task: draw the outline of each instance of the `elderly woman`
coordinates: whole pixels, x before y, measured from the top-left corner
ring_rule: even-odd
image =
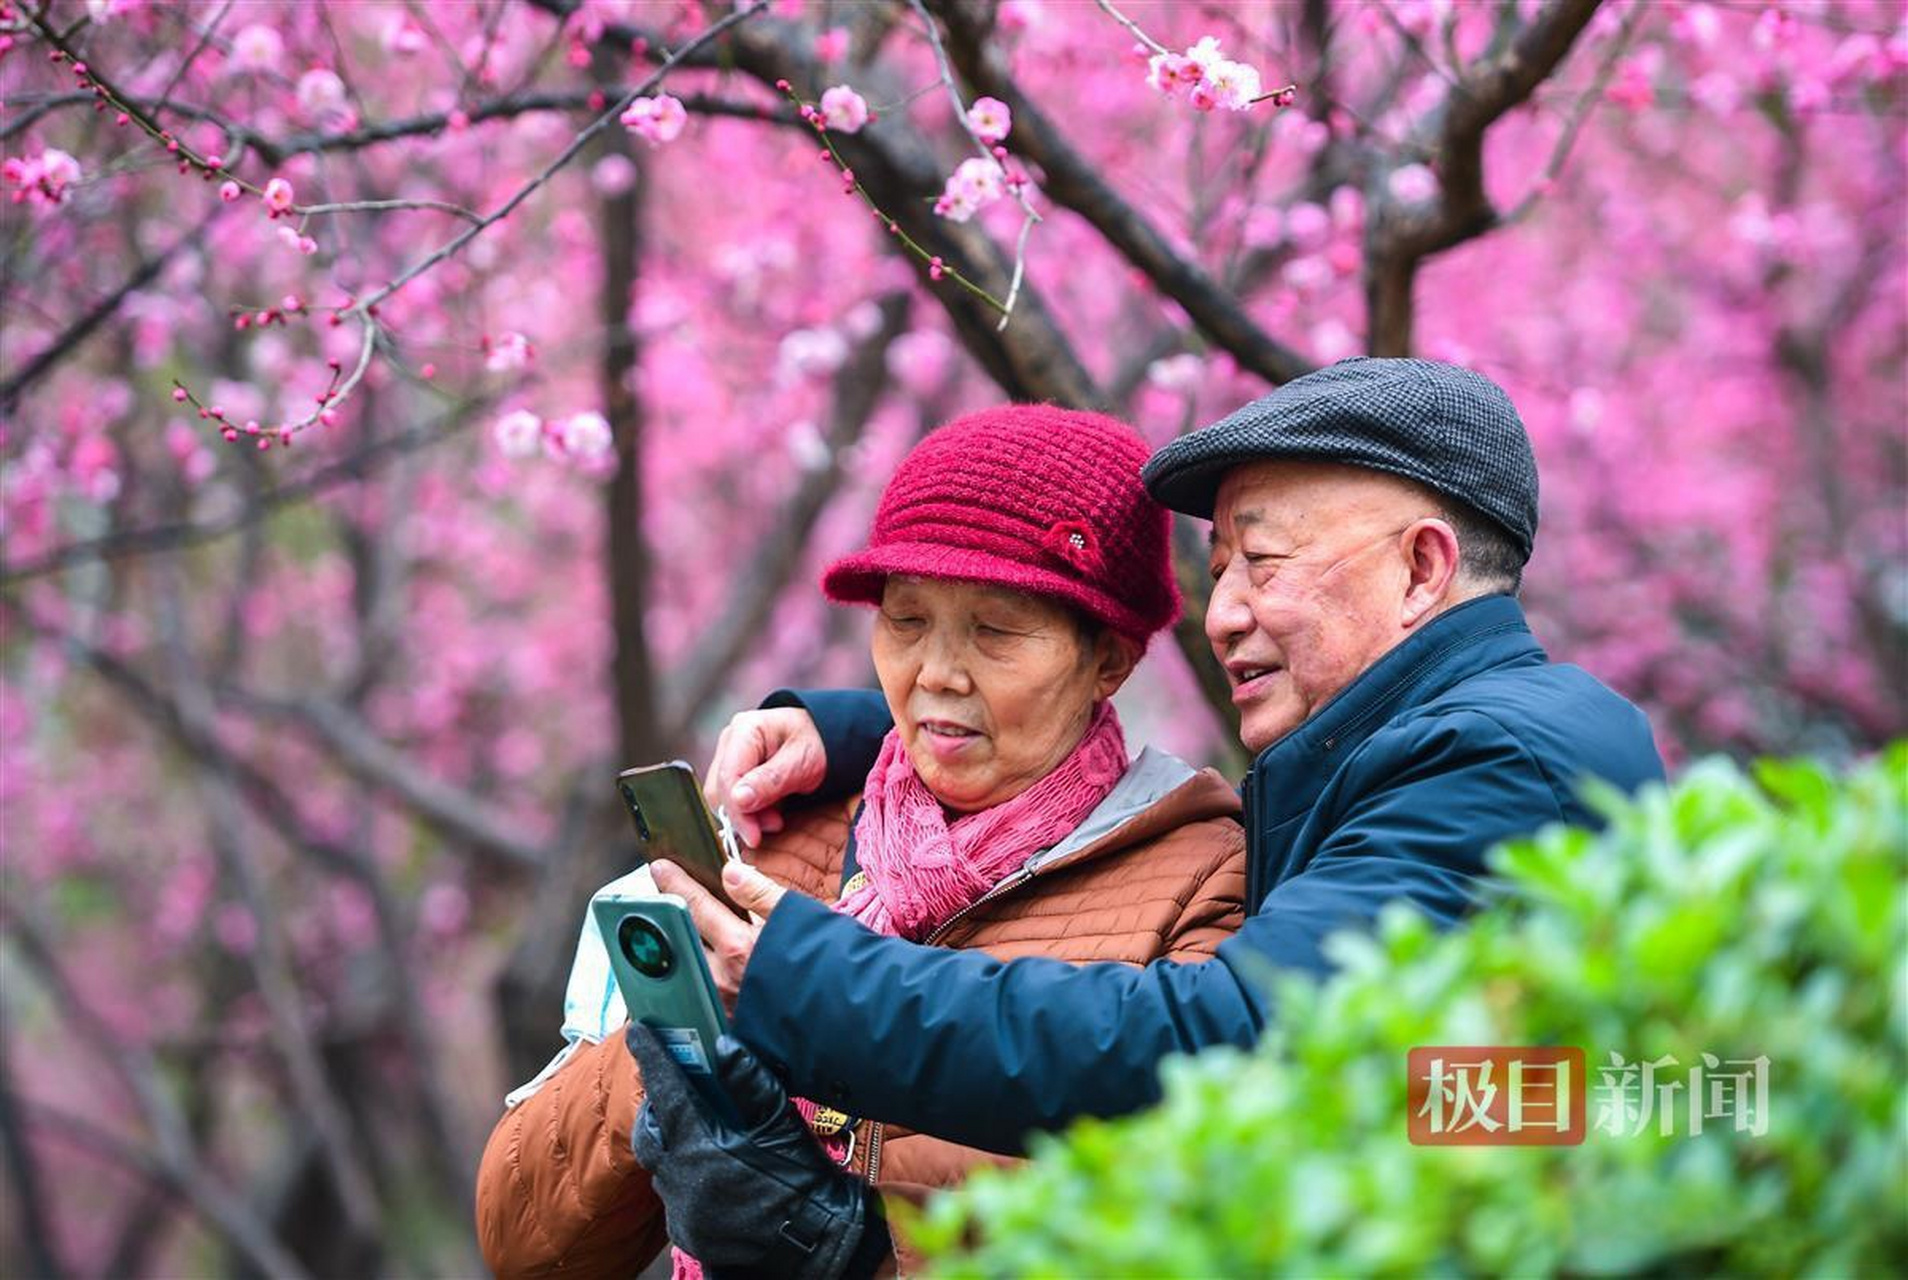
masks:
[[[1179,606],[1169,556],[1169,515],[1146,496],[1138,475],[1149,451],[1133,430],[1107,417],[1043,406],[1008,406],[973,414],[931,433],[903,462],[881,498],[868,547],[829,566],[822,587],[834,601],[875,605],[872,660],[895,723],[857,800],[798,811],[757,850],[756,867],[789,888],[827,900],[875,931],[933,945],[1081,961],[1203,960],[1241,921],[1244,849],[1236,794],[1222,778],[1148,748],[1131,762],[1111,697]],[[828,1276],[869,1272],[890,1260],[876,1193],[918,1195],[999,1157],[805,1103],[798,1118],[765,1066],[725,1037],[719,1069],[751,1130],[726,1131],[641,1030],[579,1045],[506,1113],[490,1139],[478,1182],[479,1239],[498,1275],[633,1275],[672,1238],[721,1270]],[[679,1248],[676,1274],[695,1274],[697,1263]],[[648,1074],[655,1105],[637,1126]]]

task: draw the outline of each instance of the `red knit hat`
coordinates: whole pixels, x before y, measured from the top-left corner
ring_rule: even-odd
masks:
[[[1139,472],[1151,452],[1133,428],[1107,416],[1044,405],[1008,405],[975,412],[933,431],[904,458],[880,499],[867,549],[837,560],[826,569],[821,584],[829,599],[844,603],[878,603],[890,573],[1002,585],[1063,602],[1139,643],[1178,618],[1180,603],[1170,557],[1170,513],[1145,494]]]

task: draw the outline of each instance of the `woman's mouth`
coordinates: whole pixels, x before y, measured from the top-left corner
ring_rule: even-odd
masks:
[[[982,740],[984,736],[976,730],[950,721],[929,720],[919,722],[918,729],[920,738],[937,759],[946,760],[957,756]]]

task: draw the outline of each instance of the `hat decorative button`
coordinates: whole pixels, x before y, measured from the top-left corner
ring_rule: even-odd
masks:
[[[1101,555],[1093,529],[1082,521],[1066,520],[1054,523],[1042,538],[1043,549],[1075,571],[1089,575],[1097,573],[1101,566]]]

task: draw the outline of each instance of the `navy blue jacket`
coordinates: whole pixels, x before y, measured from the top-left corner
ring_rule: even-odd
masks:
[[[1593,824],[1578,783],[1593,776],[1628,790],[1664,775],[1643,713],[1579,668],[1548,662],[1512,597],[1489,596],[1450,609],[1382,658],[1311,718],[1260,753],[1243,785],[1249,852],[1248,920],[1211,963],[1076,966],[1034,957],[1009,962],[882,937],[806,897],[790,893],[768,919],[746,972],[733,1027],[805,1097],[989,1150],[1018,1153],[1032,1130],[1053,1129],[1082,1114],[1114,1115],[1158,1099],[1157,1064],[1166,1054],[1255,1041],[1269,1014],[1262,977],[1269,965],[1315,971],[1330,968],[1320,944],[1334,930],[1368,925],[1390,900],[1407,900],[1442,926],[1477,904],[1491,846],[1555,822]],[[879,694],[856,691],[780,696],[811,708],[828,744],[832,786],[857,788],[889,723]]]

